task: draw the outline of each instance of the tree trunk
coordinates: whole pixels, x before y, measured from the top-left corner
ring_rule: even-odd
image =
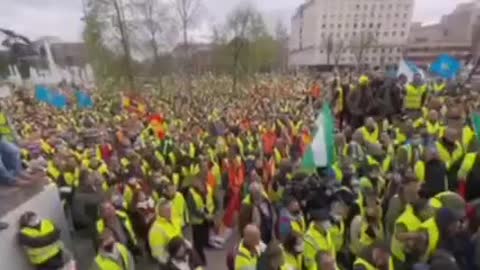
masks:
[[[125,56],[125,65],[130,91],[134,91],[135,87],[134,77],[133,74],[131,64],[131,59],[130,50],[127,32],[125,28],[124,21],[124,15],[118,2],[118,0],[113,0],[114,7],[116,12],[117,16],[118,23],[121,36],[121,40],[122,46],[124,50]]]

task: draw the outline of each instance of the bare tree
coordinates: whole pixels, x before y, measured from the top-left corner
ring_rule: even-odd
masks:
[[[190,52],[188,41],[188,32],[192,27],[193,24],[198,17],[201,4],[201,0],[175,0],[175,7],[176,13],[181,29],[183,38],[184,54],[185,60],[189,58]]]
[[[122,0],[91,0],[84,8],[86,18],[88,18],[90,13],[94,11],[96,13],[96,17],[103,21],[101,25],[107,25],[108,19],[111,19],[110,27],[102,33],[112,35],[120,40],[120,46],[123,53],[123,59],[125,71],[129,86],[131,90],[135,90],[135,85],[134,76],[132,68],[131,48],[127,24],[125,17],[125,10],[129,3],[129,2],[124,3]],[[107,44],[110,40],[104,36],[102,36],[103,41]]]
[[[378,42],[375,38],[374,34],[371,32],[361,32],[357,37],[351,40],[350,44],[350,48],[355,58],[357,63],[357,67],[360,67],[363,63],[363,59],[366,52],[373,46]]]
[[[343,40],[339,40],[335,42],[333,52],[334,64],[336,68],[339,65],[341,57],[346,50],[347,48],[347,43]]]
[[[275,37],[277,42],[279,46],[279,54],[278,56],[280,69],[283,73],[287,70],[288,58],[288,32],[286,27],[281,20],[279,20],[276,25],[275,33]]]
[[[159,1],[155,0],[143,0],[135,4],[135,8],[139,16],[138,21],[138,26],[143,34],[147,35],[146,41],[155,61],[158,61],[159,57],[159,51],[161,46],[161,37],[160,37],[164,30],[164,25],[166,21],[167,17],[167,12],[166,5]]]
[[[327,65],[330,65],[332,54],[334,50],[334,45],[333,34],[329,34],[326,38],[324,38],[320,48],[321,51],[325,50],[327,58]]]

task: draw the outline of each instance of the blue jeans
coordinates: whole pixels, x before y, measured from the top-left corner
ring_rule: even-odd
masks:
[[[21,158],[20,153],[20,149],[14,144],[2,138],[0,141],[0,184],[12,185],[15,184],[15,177],[21,172],[22,168]]]

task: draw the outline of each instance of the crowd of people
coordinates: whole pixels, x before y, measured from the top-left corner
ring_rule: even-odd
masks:
[[[211,269],[204,252],[208,248],[223,249],[228,238],[235,242],[234,248],[226,251],[225,268],[236,270],[266,269],[270,270],[399,269],[476,269],[480,266],[477,230],[480,224],[476,199],[480,198],[478,143],[470,117],[480,103],[479,95],[467,89],[449,89],[444,81],[425,82],[418,73],[410,83],[403,74],[397,78],[389,78],[377,73],[354,76],[348,73],[307,81],[300,77],[271,78],[244,88],[238,93],[218,94],[198,87],[186,95],[178,95],[168,102],[155,98],[146,91],[142,99],[124,95],[120,103],[97,96],[92,110],[59,110],[40,104],[23,92],[3,102],[0,118],[1,145],[0,179],[6,185],[33,185],[46,178],[57,186],[75,230],[90,229],[96,253],[91,269],[112,270],[133,270],[139,257],[152,259],[162,270]],[[28,211],[20,220],[19,238],[29,260],[38,269],[61,269],[65,256],[58,230],[53,222]],[[302,167],[302,158],[315,136],[315,116],[323,106],[331,106],[336,116],[335,162],[328,167],[308,170]]]

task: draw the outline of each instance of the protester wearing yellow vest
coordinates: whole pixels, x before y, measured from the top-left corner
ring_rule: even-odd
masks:
[[[378,125],[373,118],[370,117],[366,119],[365,124],[364,126],[360,128],[361,133],[365,142],[373,144],[375,144],[379,143],[380,134],[380,130],[378,126]]]
[[[290,233],[284,240],[282,246],[283,246],[283,250],[284,264],[281,268],[281,270],[303,270],[303,258],[302,254],[304,250],[304,241],[302,236],[295,233]]]
[[[315,209],[310,213],[312,221],[304,237],[305,245],[303,255],[304,257],[305,269],[310,270],[320,270],[320,267],[317,262],[319,261],[317,259],[320,253],[326,253],[330,255],[335,258],[336,253],[335,246],[330,233],[331,224],[329,212],[327,209]]]
[[[395,269],[389,254],[389,249],[380,242],[377,242],[371,245],[373,246],[368,247],[361,251],[361,255],[357,257],[357,258],[354,262],[353,266],[353,270],[375,270],[386,269],[393,270]]]
[[[285,239],[290,235],[294,233],[298,235],[303,236],[306,230],[306,225],[304,217],[300,207],[299,201],[292,197],[285,197],[284,200],[285,206],[280,211],[278,222],[278,236],[281,240]]]
[[[11,129],[7,116],[2,112],[0,112],[0,135],[3,139],[4,138],[9,141],[14,141],[15,139],[14,131]]]
[[[20,219],[20,231],[18,235],[20,244],[24,249],[27,256],[28,260],[33,266],[41,268],[60,268],[63,266],[62,251],[63,245],[60,239],[60,232],[52,221],[46,219],[41,221],[36,214],[32,212],[25,212]]]
[[[113,234],[110,230],[106,230],[101,236],[99,250],[94,260],[93,266],[89,270],[135,270],[135,262],[133,257],[127,248],[122,244],[117,242]]]
[[[148,241],[151,251],[152,257],[160,263],[166,263],[168,259],[168,252],[167,248],[169,241],[175,237],[182,236],[181,228],[172,220],[171,207],[171,203],[167,200],[163,198],[159,200],[157,207],[157,218],[151,227],[148,236]]]
[[[417,240],[418,238],[417,245],[420,247],[424,247],[423,251],[423,261],[428,262],[438,249],[440,244],[446,241],[452,241],[460,229],[460,221],[465,218],[465,202],[462,203],[462,199],[458,200],[459,195],[448,191],[437,195],[435,198],[432,198],[429,203],[435,210],[434,216],[428,219],[420,225]]]
[[[116,210],[111,202],[104,202],[101,206],[101,215],[96,224],[97,235],[101,235],[107,228],[113,232],[117,239],[117,241],[121,243],[127,247],[133,252],[138,252],[138,242],[131,221],[129,217],[124,211]]]
[[[261,242],[260,238],[260,231],[256,225],[250,224],[243,229],[243,239],[239,242],[238,247],[235,253],[234,262],[234,270],[253,270],[257,269],[257,265],[259,257],[266,248],[265,244]]]
[[[441,123],[440,123],[438,119],[438,115],[437,111],[433,110],[431,110],[428,114],[427,118],[422,117],[418,119],[413,123],[413,127],[417,129],[422,128],[424,128],[429,136],[432,138],[438,138],[441,134],[443,127]]]
[[[480,198],[480,160],[478,152],[472,152],[465,155],[464,159],[460,168],[458,172],[459,186],[459,193],[464,197],[466,201],[471,201]]]
[[[405,177],[401,189],[401,196],[406,204],[403,213],[396,219],[393,233],[391,241],[392,260],[397,270],[403,269],[407,270],[411,268],[414,262],[407,261],[407,256],[405,255],[412,251],[412,246],[408,246],[407,243],[415,243],[417,234],[416,233],[422,223],[422,219],[419,217],[414,209],[414,204],[419,203],[419,198],[418,193],[420,189],[420,184],[414,177]]]
[[[163,195],[166,199],[170,201],[172,209],[171,208],[172,214],[172,219],[179,227],[183,229],[187,225],[189,218],[188,210],[186,201],[182,193],[178,192],[175,184],[171,182],[167,182]]]
[[[433,83],[433,90],[435,94],[440,95],[444,93],[446,89],[446,84],[443,80],[442,78],[438,78],[436,82]]]
[[[203,249],[209,245],[209,233],[215,212],[215,201],[212,189],[201,179],[197,179],[189,189],[189,192],[186,199],[190,214],[192,227],[193,244],[194,248],[202,261],[202,265],[206,265],[206,257]]]
[[[421,76],[418,72],[414,76],[413,82],[406,86],[406,94],[404,102],[404,109],[414,111],[420,111],[423,106],[427,92],[427,85],[423,84]]]

